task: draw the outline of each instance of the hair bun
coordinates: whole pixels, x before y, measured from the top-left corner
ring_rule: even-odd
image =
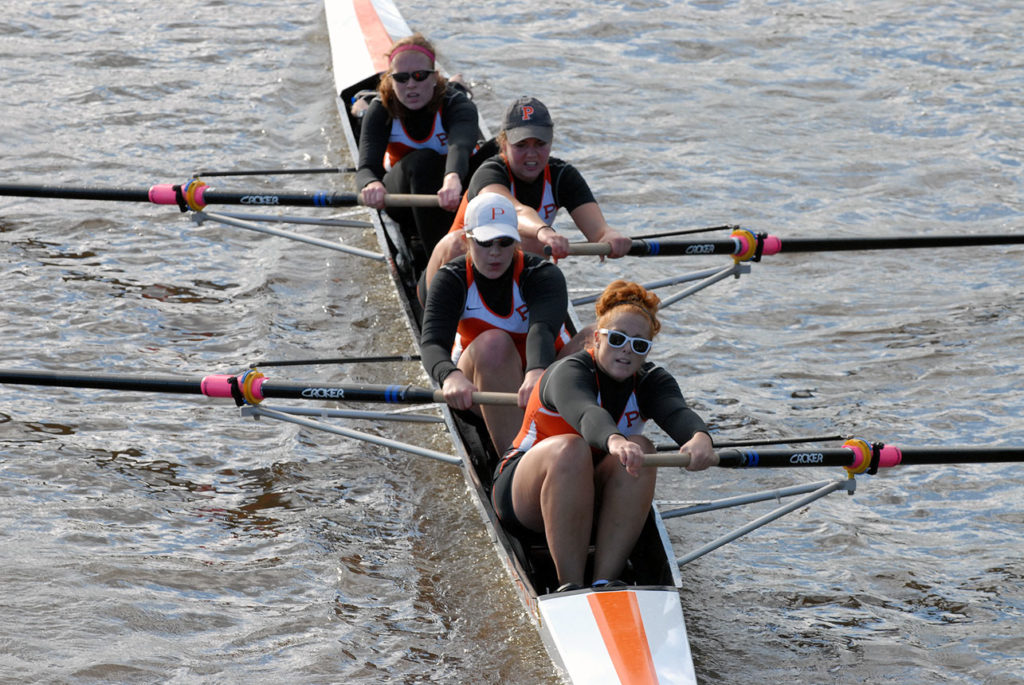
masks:
[[[648,316],[652,324],[652,331],[655,335],[660,329],[660,323],[657,317],[658,308],[660,304],[660,297],[636,283],[620,279],[609,284],[595,304],[596,315],[599,320],[621,306],[632,306],[639,309]]]

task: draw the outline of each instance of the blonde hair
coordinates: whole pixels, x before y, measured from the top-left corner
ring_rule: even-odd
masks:
[[[638,310],[648,318],[651,324],[652,337],[660,331],[661,325],[657,315],[660,299],[657,295],[638,284],[620,279],[612,282],[605,289],[595,304],[598,328],[602,328],[606,326],[615,311],[622,307],[632,307]]]
[[[437,55],[433,46],[421,33],[414,33],[395,42],[392,46],[390,51],[385,55],[388,59],[389,67],[387,71],[382,74],[378,87],[378,91],[383,105],[393,118],[401,118],[408,114],[408,110],[399,100],[395,90],[395,83],[391,77],[392,70],[390,66],[392,55],[400,48],[410,45],[414,45],[427,51],[433,55]],[[444,97],[447,87],[447,80],[439,71],[436,75],[436,82],[432,98],[425,107],[429,111],[437,112]],[[436,68],[436,64],[431,64],[432,68]]]

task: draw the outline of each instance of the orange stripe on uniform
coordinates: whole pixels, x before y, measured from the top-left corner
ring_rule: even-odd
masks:
[[[375,70],[379,72],[387,71],[388,66],[386,54],[391,48],[393,42],[377,13],[372,0],[353,0],[353,6],[370,56],[373,61]]]
[[[635,593],[627,591],[599,591],[587,595],[591,609],[620,681],[625,684],[657,684],[658,680],[646,636],[641,615]]]

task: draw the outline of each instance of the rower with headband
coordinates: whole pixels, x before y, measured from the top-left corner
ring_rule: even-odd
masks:
[[[416,259],[418,270],[425,268],[427,256],[450,226],[471,172],[470,164],[480,136],[477,109],[464,90],[452,86],[438,70],[434,47],[418,33],[395,41],[388,55],[388,68],[381,76],[376,95],[363,114],[360,130],[356,182],[363,204],[378,209],[385,209],[385,194],[437,195],[438,207],[388,208],[387,212],[398,223]]]

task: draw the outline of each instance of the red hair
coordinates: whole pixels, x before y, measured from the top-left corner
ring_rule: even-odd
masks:
[[[661,325],[657,317],[660,300],[657,295],[638,284],[620,279],[612,282],[605,289],[595,304],[595,309],[599,328],[604,328],[614,312],[623,307],[631,307],[637,309],[648,318],[651,324],[652,337],[660,331]]]

